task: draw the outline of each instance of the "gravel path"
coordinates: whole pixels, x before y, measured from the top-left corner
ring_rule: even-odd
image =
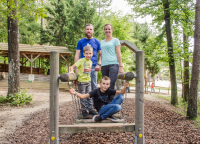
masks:
[[[28,90],[29,93],[33,93],[34,101],[31,105],[18,108],[13,108],[1,106],[0,109],[0,142],[5,143],[38,143],[42,144],[44,143],[48,143],[49,131],[49,91],[35,90]],[[194,124],[183,116],[174,112],[175,111],[181,111],[177,108],[172,106],[164,100],[150,95],[145,95],[145,123],[145,142],[148,143],[200,143],[200,131],[196,129]],[[121,143],[125,144],[130,143],[134,143],[133,137],[135,133],[129,132],[125,133],[99,133],[69,134],[60,134],[61,143],[78,143],[82,144],[99,143],[104,143],[108,144],[115,143]],[[60,92],[60,106],[59,115],[60,113],[59,122],[61,124],[73,124],[75,120],[73,109],[73,107],[69,93],[65,92]],[[134,123],[134,98],[133,94],[128,94],[126,117],[126,123]],[[0,95],[4,95],[5,91],[0,90]]]

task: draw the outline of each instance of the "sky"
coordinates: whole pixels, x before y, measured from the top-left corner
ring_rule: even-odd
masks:
[[[128,5],[128,2],[124,0],[113,0],[111,7],[113,11],[120,11],[118,10],[122,11],[122,12],[124,15],[128,13],[131,13],[131,7],[132,6]],[[136,19],[136,21],[140,23],[144,23],[146,22],[150,24],[152,20],[151,16],[147,16],[144,18],[141,17]]]

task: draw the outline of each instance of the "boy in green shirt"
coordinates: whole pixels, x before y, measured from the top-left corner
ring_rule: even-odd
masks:
[[[92,66],[92,61],[90,59],[92,58],[93,54],[93,48],[90,46],[85,46],[83,55],[85,56],[84,58],[80,59],[74,64],[70,67],[70,72],[68,73],[72,73],[74,74],[73,70],[77,67],[78,69],[78,89],[79,93],[84,94],[89,93],[91,90],[91,79],[90,75]],[[85,118],[89,118],[89,115],[95,115],[97,114],[93,109],[93,103],[92,98],[87,98],[87,103],[88,107],[86,107],[85,103],[85,99],[82,99],[80,100],[82,113],[84,117]],[[89,111],[89,113],[88,115],[88,112],[86,111]]]

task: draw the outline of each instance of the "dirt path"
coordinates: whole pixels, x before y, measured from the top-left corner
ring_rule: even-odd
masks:
[[[6,142],[4,138],[5,136],[6,135],[12,133],[16,130],[16,128],[21,126],[23,121],[26,121],[24,120],[28,119],[29,115],[38,111],[49,108],[49,90],[34,90],[32,89],[27,91],[28,92],[26,93],[33,94],[33,101],[30,105],[21,107],[16,107],[0,106],[0,142]],[[67,92],[59,92],[59,100],[60,104],[69,101],[71,101],[71,97],[69,93]],[[6,96],[7,91],[3,90],[0,90],[0,95]]]

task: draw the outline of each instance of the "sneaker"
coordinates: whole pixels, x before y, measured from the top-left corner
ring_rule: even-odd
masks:
[[[85,109],[84,111],[83,109],[82,114],[84,118],[89,118],[89,115],[87,111]]]
[[[92,109],[89,111],[89,115],[98,115],[97,112]]]
[[[111,121],[116,122],[118,122],[120,120],[113,115],[110,115],[112,116],[107,117],[111,119]]]
[[[93,117],[93,121],[96,122],[101,122],[102,121],[102,117],[100,115],[96,115]]]

